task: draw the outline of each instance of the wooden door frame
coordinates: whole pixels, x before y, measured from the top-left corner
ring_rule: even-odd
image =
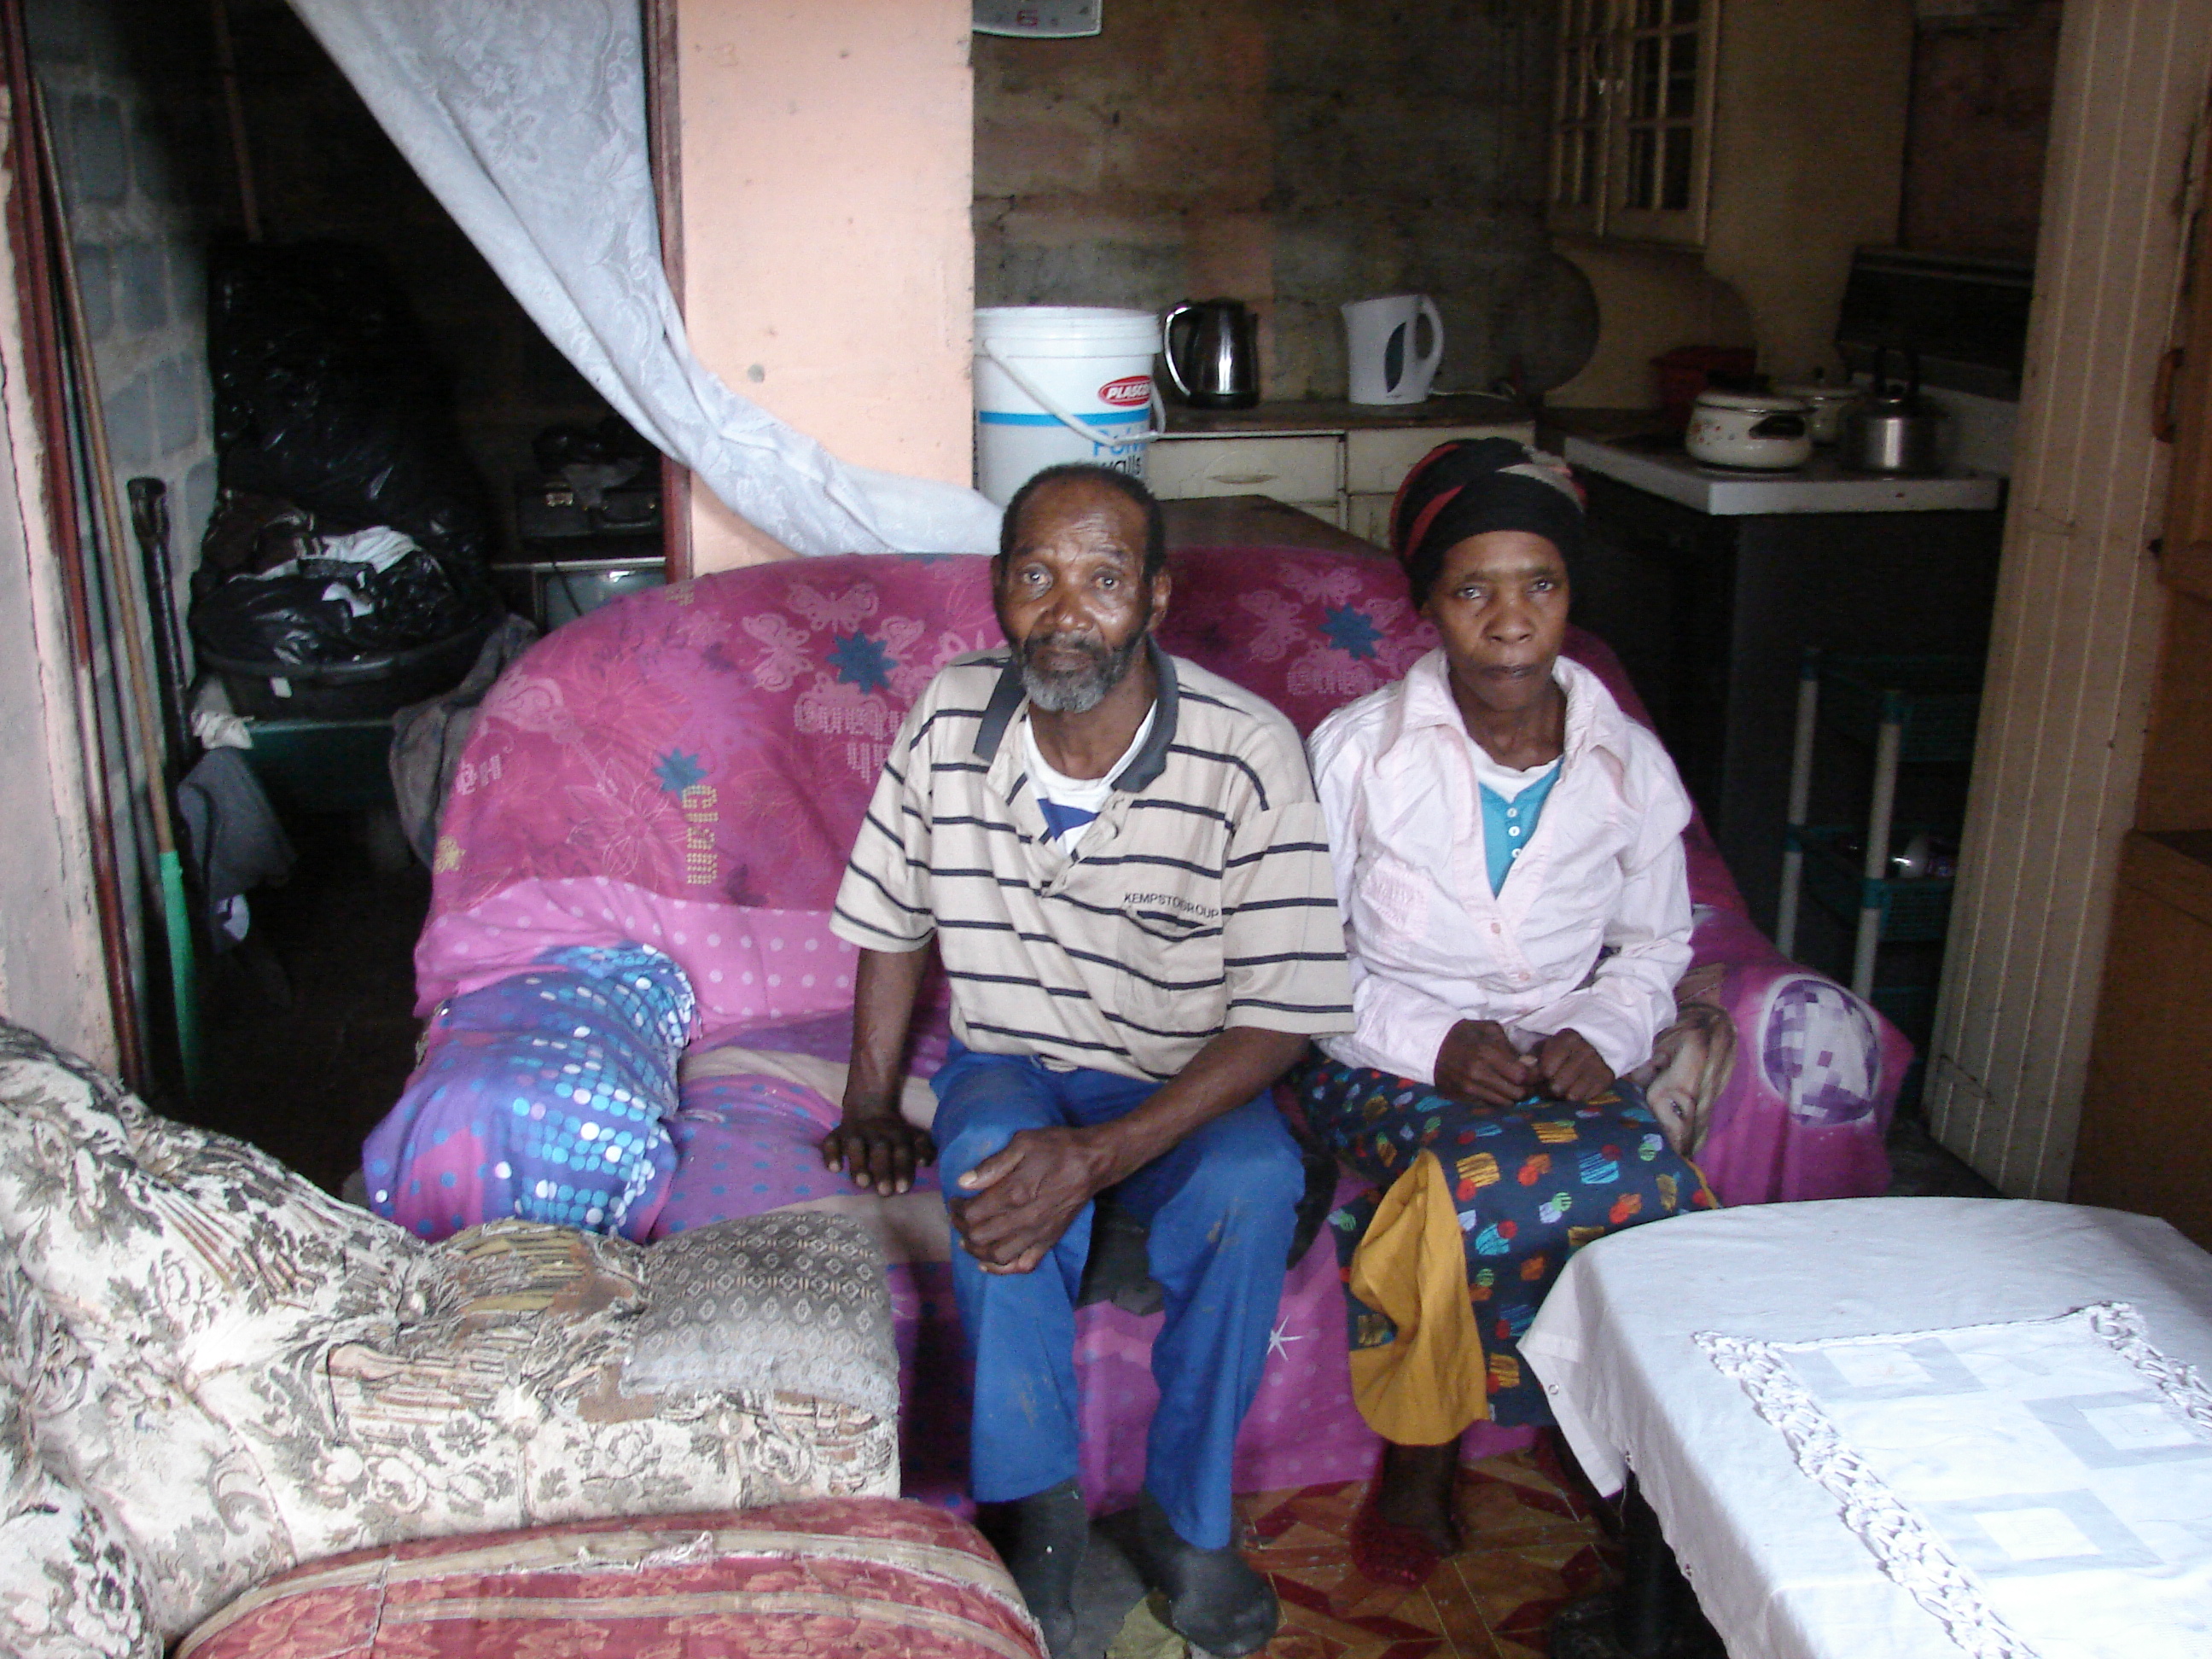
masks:
[[[133,987],[131,910],[125,902],[94,680],[97,647],[90,611],[76,476],[70,464],[64,383],[64,325],[58,304],[54,244],[59,207],[40,142],[40,113],[22,0],[0,0],[0,159],[5,159],[5,191],[0,208],[13,275],[21,359],[40,451],[36,502],[20,472],[16,480],[23,527],[36,558],[40,534],[57,566],[75,694],[74,706],[53,708],[52,716],[73,722],[81,738],[81,794],[117,1072],[129,1086],[145,1094],[154,1083],[145,1013]]]
[[[644,0],[643,26],[648,149],[664,270],[680,317],[684,313],[684,297],[678,17],[677,0]],[[672,583],[689,580],[694,573],[691,515],[691,471],[672,457],[661,459],[664,562],[666,580]]]

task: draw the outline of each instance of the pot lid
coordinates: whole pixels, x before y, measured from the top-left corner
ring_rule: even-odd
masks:
[[[1799,398],[1772,393],[1749,393],[1729,392],[1709,387],[1698,393],[1695,405],[1709,409],[1725,410],[1761,414],[1802,414],[1809,412],[1809,405]]]
[[[1777,396],[1802,400],[1813,404],[1854,400],[1862,395],[1862,387],[1845,382],[1802,382],[1780,385],[1775,388]]]

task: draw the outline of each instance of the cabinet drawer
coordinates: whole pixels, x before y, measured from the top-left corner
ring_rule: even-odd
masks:
[[[1347,495],[1345,528],[1352,534],[1386,549],[1389,544],[1389,514],[1395,501],[1395,494],[1373,493]]]
[[[1534,423],[1529,420],[1454,428],[1429,427],[1412,428],[1354,428],[1346,434],[1346,489],[1351,493],[1395,493],[1407,471],[1433,448],[1452,440],[1504,436],[1525,443],[1533,442]]]
[[[1340,489],[1341,445],[1334,435],[1235,438],[1172,438],[1154,442],[1148,459],[1146,481],[1155,494],[1165,500],[1256,494],[1296,503],[1334,498]]]

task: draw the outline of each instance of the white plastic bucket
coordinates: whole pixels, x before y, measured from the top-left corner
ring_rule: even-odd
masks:
[[[1106,307],[1015,307],[979,308],[975,313],[975,459],[977,489],[1001,507],[1029,477],[1048,466],[1072,461],[1097,462],[1143,478],[1147,446],[1159,434],[1152,416],[1158,401],[1151,371],[1161,343],[1158,318],[1150,312]]]

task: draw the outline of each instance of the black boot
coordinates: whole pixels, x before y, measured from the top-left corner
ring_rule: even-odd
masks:
[[[1145,1492],[1135,1507],[1102,1520],[1101,1527],[1125,1553],[1146,1585],[1167,1601],[1167,1625],[1194,1646],[1225,1659],[1252,1653],[1265,1645],[1275,1632],[1280,1615],[1276,1595],[1267,1581],[1244,1561],[1233,1545],[1205,1549],[1183,1540],[1149,1492]]]
[[[1078,1481],[1071,1479],[1026,1498],[1006,1503],[978,1506],[978,1525],[1001,1555],[1031,1614],[1043,1632],[1051,1659],[1074,1659],[1075,1619],[1072,1604],[1073,1588],[1088,1539],[1090,1520]]]

